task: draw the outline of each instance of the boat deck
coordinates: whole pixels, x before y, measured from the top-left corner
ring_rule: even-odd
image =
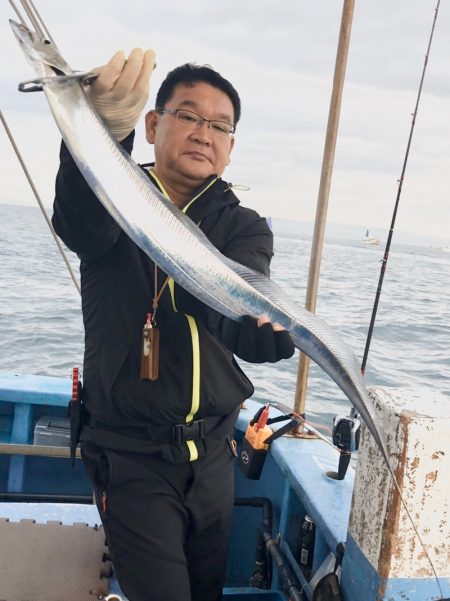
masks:
[[[125,598],[115,578],[105,545],[105,538],[96,506],[67,503],[13,503],[0,504],[0,563],[2,567],[0,578],[1,601],[36,601],[42,599],[46,601],[89,601],[106,598],[110,595],[118,595],[121,599]],[[227,587],[224,591],[224,597],[230,601],[249,601],[256,599],[275,601],[284,599],[279,591],[261,590],[245,587]]]
[[[95,505],[91,504],[92,493],[79,458],[72,469],[67,448],[43,445],[36,437],[36,425],[43,416],[64,417],[71,390],[71,381],[67,379],[7,374],[0,374],[0,495],[4,502],[0,504],[0,520],[9,519],[11,523],[20,524],[22,520],[35,520],[35,532],[38,525],[59,522],[61,534],[72,530],[68,527],[77,523],[88,524],[87,531],[94,530],[101,524]],[[236,496],[241,499],[267,498],[273,510],[272,534],[279,537],[281,551],[307,593],[308,584],[298,566],[300,532],[304,515],[308,514],[316,524],[313,573],[330,554],[334,553],[338,544],[346,539],[354,476],[351,467],[344,481],[333,480],[325,475],[328,470],[337,470],[338,454],[321,440],[301,440],[283,437],[273,443],[260,480],[248,480],[236,469]],[[262,520],[261,507],[235,506],[235,511],[224,599],[240,601],[264,598],[273,601],[285,599],[279,572],[274,564],[271,591],[250,587],[250,580],[255,570],[255,547]],[[237,427],[237,441],[241,440],[249,421],[260,407],[259,403],[247,401],[239,416]],[[50,555],[56,541],[43,536],[41,541],[35,543],[41,556]],[[53,599],[36,591],[35,596],[7,596],[7,601]],[[102,584],[109,584],[109,594],[123,595],[112,573]],[[85,601],[82,593],[64,598],[59,592],[56,601],[74,600]],[[0,537],[0,556],[8,558],[8,544]],[[95,571],[100,571],[103,563],[101,553]],[[96,598],[87,591],[86,601],[91,601]],[[12,574],[11,570],[2,570],[7,579]],[[95,590],[88,583],[86,589]]]

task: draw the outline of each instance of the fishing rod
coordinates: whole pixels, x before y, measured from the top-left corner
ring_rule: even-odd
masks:
[[[438,0],[436,6],[427,48],[425,56],[416,102],[412,116],[411,126],[406,148],[401,174],[398,180],[398,186],[395,204],[385,250],[381,265],[380,274],[366,342],[361,368],[361,374],[364,375],[378,308],[387,263],[399,204],[409,155],[424,81],[432,42],[436,23],[440,5],[440,0]],[[393,482],[399,494],[401,501],[415,533],[425,553],[428,562],[432,570],[440,595],[440,600],[444,601],[448,601],[444,596],[438,575],[432,561],[405,502],[400,487],[394,477]],[[351,415],[352,419],[356,417],[357,413],[352,406]]]
[[[377,313],[385,273],[398,209],[407,165],[413,135],[415,127],[419,104],[421,96],[423,84],[428,63],[429,55],[440,4],[440,0],[438,0],[436,7],[432,26],[425,58],[416,102],[412,118],[411,126],[401,173],[398,183],[398,187],[395,204],[385,250],[381,265],[380,275],[370,322],[361,368],[361,373],[364,376]],[[352,407],[352,416],[356,414]]]

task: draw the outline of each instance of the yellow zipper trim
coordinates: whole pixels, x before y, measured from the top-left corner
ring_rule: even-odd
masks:
[[[193,198],[189,202],[182,210],[183,213],[186,213],[190,206],[201,196],[219,179],[215,178],[209,183],[207,187],[200,192]],[[176,312],[177,310],[175,300],[175,283],[173,279],[174,278],[170,278],[168,284],[171,296],[172,302],[173,307]],[[156,181],[161,185],[157,179],[156,177]]]
[[[149,170],[148,171],[148,172],[153,179],[155,180],[164,196],[166,199],[170,200],[170,198],[162,183],[161,182],[154,172],[155,171]]]
[[[219,181],[217,177],[210,182],[206,188],[205,188],[188,203],[182,210],[185,214],[186,213],[190,206],[201,196],[217,181]]]
[[[186,212],[192,204],[218,180],[218,178],[214,178],[208,185],[208,186],[201,191],[193,198],[189,202],[182,210],[185,214]],[[178,312],[175,301],[175,283],[173,278],[169,278],[168,283],[169,290],[174,311]],[[153,171],[149,170],[148,172],[152,178],[156,181],[161,191],[166,199],[170,200],[170,198],[162,183]]]
[[[149,170],[148,172],[153,179],[155,180],[164,196],[168,201],[170,198],[162,183],[153,171]],[[173,308],[175,312],[178,312],[175,302],[175,295],[174,282],[173,278],[169,278],[168,283]]]
[[[178,310],[175,303],[175,283],[173,279],[174,278],[169,278],[168,283],[168,285],[171,297],[173,308],[175,312],[178,312]]]
[[[186,213],[190,206],[201,196],[219,179],[215,177],[207,186],[207,187],[202,190],[193,198],[189,202],[182,210],[182,212]],[[161,191],[166,199],[171,200],[169,196],[162,183],[153,171],[149,170],[148,172],[152,178],[156,181]]]
[[[189,413],[186,417],[186,423],[193,421],[195,414],[198,412],[200,403],[200,355],[199,334],[197,325],[195,320],[192,316],[185,314],[190,330],[192,345],[192,357],[193,361],[192,374],[192,395],[191,408]],[[189,461],[194,461],[198,459],[198,450],[195,442],[191,440],[186,442],[189,452]],[[175,281],[170,277],[168,283],[174,311],[178,312],[175,302]],[[205,192],[219,179],[215,178],[210,184],[197,195],[182,209],[185,214],[187,209]],[[149,171],[150,174],[157,183],[164,196],[170,201],[170,198],[159,179],[152,171]]]

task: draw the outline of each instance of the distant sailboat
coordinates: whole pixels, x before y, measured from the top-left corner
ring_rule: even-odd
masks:
[[[367,228],[365,235],[361,240],[362,243],[367,244],[374,245],[378,245],[380,241],[378,238],[374,237],[369,235],[369,231]]]

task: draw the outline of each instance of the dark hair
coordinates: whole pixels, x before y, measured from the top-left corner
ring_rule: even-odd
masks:
[[[192,63],[186,63],[170,71],[161,85],[156,97],[156,109],[162,109],[172,96],[177,85],[182,84],[192,87],[196,83],[201,82],[206,83],[224,92],[230,99],[232,103],[234,111],[234,123],[235,127],[239,120],[241,112],[241,105],[239,95],[231,83],[210,67],[206,65],[196,65]]]

